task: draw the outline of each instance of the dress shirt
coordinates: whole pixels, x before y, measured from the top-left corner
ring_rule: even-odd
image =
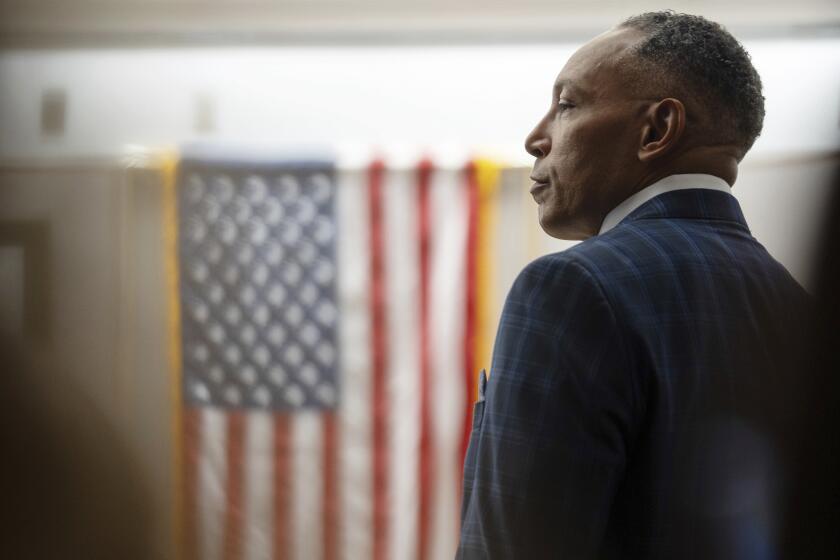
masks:
[[[646,202],[659,195],[672,191],[690,189],[705,189],[716,190],[729,193],[731,189],[728,183],[719,177],[707,174],[674,174],[666,177],[650,185],[635,193],[621,203],[608,213],[604,219],[600,228],[599,235],[604,233],[617,225],[632,212]]]

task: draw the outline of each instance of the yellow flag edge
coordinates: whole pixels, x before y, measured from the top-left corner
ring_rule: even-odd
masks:
[[[474,341],[474,354],[478,365],[490,371],[492,347],[491,341],[494,333],[494,325],[490,325],[497,303],[493,298],[495,283],[495,268],[497,264],[493,254],[497,224],[498,191],[503,164],[495,160],[487,158],[479,158],[475,160],[478,195],[476,264],[476,335]],[[471,385],[477,388],[477,381]]]
[[[175,150],[170,150],[161,154],[158,159],[158,166],[161,172],[163,187],[163,233],[166,279],[168,348],[170,388],[170,396],[172,405],[173,471],[174,482],[173,503],[173,518],[176,558],[182,559],[186,557],[184,533],[184,456],[182,378],[181,317],[179,290],[178,243],[177,196],[176,187],[179,157]]]

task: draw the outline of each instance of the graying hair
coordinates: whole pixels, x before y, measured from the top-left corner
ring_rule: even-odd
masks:
[[[644,13],[631,17],[620,24],[618,28],[632,28],[640,31],[647,36],[631,49],[631,53],[641,64],[655,83],[665,84],[687,95],[697,103],[704,114],[702,126],[705,136],[720,143],[733,143],[741,149],[740,158],[750,149],[762,129],[765,112],[761,80],[743,46],[723,27],[700,16],[677,13],[670,11]]]

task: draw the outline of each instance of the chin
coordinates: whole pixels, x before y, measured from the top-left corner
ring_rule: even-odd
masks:
[[[597,231],[592,231],[583,224],[567,216],[561,216],[544,213],[541,208],[539,215],[539,222],[542,229],[550,236],[561,240],[580,241],[596,235]]]

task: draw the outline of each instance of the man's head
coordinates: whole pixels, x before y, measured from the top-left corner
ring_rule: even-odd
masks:
[[[605,215],[622,200],[660,178],[675,173],[711,173],[733,183],[737,174],[737,166],[760,132],[764,114],[760,79],[743,47],[723,28],[698,16],[660,12],[634,16],[613,29],[593,39],[572,55],[557,77],[549,111],[526,139],[526,150],[537,158],[531,177],[537,182],[531,191],[539,205],[540,224],[552,236],[569,239],[582,239],[596,234]]]

